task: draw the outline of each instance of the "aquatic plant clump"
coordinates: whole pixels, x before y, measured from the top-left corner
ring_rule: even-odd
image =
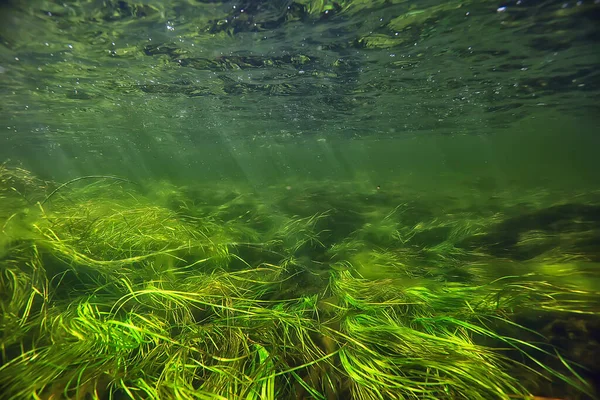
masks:
[[[493,236],[503,225],[486,228],[483,217],[470,229],[456,220],[425,219],[415,226],[395,204],[383,205],[378,213],[356,201],[356,214],[368,215],[343,235],[336,231],[336,210],[319,210],[319,205],[302,203],[309,216],[286,212],[289,203],[275,201],[267,213],[266,205],[240,193],[208,203],[189,196],[192,191],[171,187],[167,196],[146,195],[138,186],[107,179],[81,180],[67,186],[45,184],[24,171],[3,167],[1,184],[10,185],[19,180],[29,183],[27,193],[1,188],[2,244],[0,267],[0,392],[9,398],[58,399],[409,399],[504,399],[563,394],[582,399],[596,395],[589,379],[595,371],[584,359],[571,359],[578,352],[564,347],[555,328],[570,318],[591,326],[598,321],[600,294],[594,282],[593,263],[561,262],[562,268],[547,268],[553,249],[528,261],[520,260],[520,273],[507,274],[506,258],[495,257],[485,235]],[[537,329],[528,318],[533,312],[548,328]],[[332,193],[331,203],[349,204]],[[474,214],[464,223],[473,226]]]

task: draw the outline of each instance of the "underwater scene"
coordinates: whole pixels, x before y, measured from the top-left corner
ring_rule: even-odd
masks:
[[[487,0],[5,0],[0,7],[0,400],[74,400],[171,399],[230,400],[309,399],[321,400],[464,399],[583,400],[600,398],[600,0]]]

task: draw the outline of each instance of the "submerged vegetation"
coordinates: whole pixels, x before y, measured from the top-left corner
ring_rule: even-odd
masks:
[[[598,378],[600,291],[597,269],[600,258],[600,201],[595,193],[569,198],[548,194],[494,197],[491,205],[474,208],[448,198],[411,200],[406,191],[379,191],[353,186],[315,184],[258,194],[229,187],[177,187],[164,182],[134,183],[109,177],[80,180],[64,186],[38,179],[26,170],[0,165],[0,357],[0,394],[15,399],[394,399],[531,399],[535,396],[594,398],[593,380]]]
[[[10,157],[64,181],[47,181],[16,165],[0,164],[0,400],[240,399],[390,400],[597,399],[600,379],[600,192],[562,192],[551,187],[598,187],[597,168],[599,1],[476,1],[334,0],[10,1],[0,2],[0,75],[1,111],[0,163]],[[89,175],[100,173],[131,173],[128,177]]]

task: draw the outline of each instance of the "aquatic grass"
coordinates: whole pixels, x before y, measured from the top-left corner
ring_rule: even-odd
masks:
[[[493,373],[499,382],[485,381],[478,370],[466,372],[481,386],[473,385],[456,365],[465,356],[469,365],[486,365],[487,372],[495,366],[502,372],[506,361],[488,348],[475,346],[466,334],[458,335],[456,329],[445,329],[442,324],[453,320],[427,320],[427,316],[443,310],[457,310],[458,299],[448,303],[443,296],[425,288],[405,290],[404,299],[394,287],[394,280],[373,281],[355,278],[347,271],[337,272],[333,278],[347,281],[341,286],[332,286],[339,291],[353,291],[354,295],[345,297],[339,309],[340,328],[322,326],[315,314],[319,313],[317,299],[301,299],[275,304],[250,298],[229,297],[227,293],[245,294],[231,287],[231,282],[243,283],[252,271],[233,274],[224,272],[213,275],[216,283],[220,277],[235,276],[240,279],[225,279],[216,284],[206,284],[206,288],[212,287],[212,293],[193,292],[168,290],[145,283],[143,289],[135,289],[131,283],[123,284],[130,291],[114,302],[114,308],[105,314],[85,304],[77,309],[76,318],[65,316],[53,324],[80,341],[93,337],[96,343],[110,343],[122,351],[139,349],[140,355],[121,361],[119,365],[134,365],[144,371],[146,378],[135,378],[141,372],[129,369],[126,375],[113,381],[113,386],[126,391],[132,398],[169,396],[182,390],[189,394],[193,387],[190,382],[202,382],[199,392],[229,398],[242,394],[250,396],[268,392],[279,376],[290,375],[299,387],[308,392],[326,393],[340,390],[337,375],[351,378],[350,390],[356,398],[384,398],[398,396],[421,398],[435,398],[465,396],[484,399],[485,393],[527,393],[521,389],[511,388],[503,374]],[[75,369],[81,378],[79,382],[100,382],[105,376],[88,375],[87,369],[111,365],[111,360],[82,365],[72,361],[68,366],[48,371],[39,371],[46,379],[36,381],[35,394],[59,389],[65,393],[72,393],[74,386],[72,379],[61,378],[62,371]],[[191,316],[177,317],[174,308],[189,309],[198,304],[209,311],[203,325],[204,332],[214,332],[206,336],[197,336],[200,331],[188,328]],[[314,337],[331,337],[336,344],[334,351],[324,352],[322,344],[315,342]],[[260,352],[269,354],[268,367],[250,367],[252,357],[260,359]],[[162,318],[163,326],[147,317],[148,310],[159,311],[162,304],[166,313]],[[421,329],[406,324],[411,314],[402,313],[406,306],[425,316],[413,320]],[[147,376],[153,365],[163,365],[157,379]],[[297,390],[287,384],[277,386],[286,393]],[[462,329],[475,331],[475,327],[458,320]],[[115,332],[115,337],[106,341],[106,328]],[[275,268],[269,268],[279,278],[282,271]],[[351,313],[356,306],[364,311],[360,314]],[[82,357],[82,353],[73,352],[71,359]],[[255,286],[257,279],[252,277],[246,282]],[[260,347],[247,346],[258,339]],[[196,341],[185,341],[183,337],[196,337]],[[340,364],[332,361],[335,354]],[[57,357],[48,353],[46,359]],[[224,356],[213,357],[217,352]]]
[[[557,358],[567,365],[568,375],[546,365],[541,359],[556,358],[556,354],[539,345],[496,333],[496,329],[502,324],[512,327],[518,331],[536,333],[513,322],[507,317],[520,311],[509,305],[512,300],[519,304],[533,304],[541,310],[548,309],[543,300],[547,295],[551,302],[555,302],[558,288],[540,284],[533,286],[539,301],[527,302],[520,296],[524,294],[519,290],[517,295],[506,288],[515,289],[523,284],[507,279],[506,286],[470,287],[455,286],[435,292],[428,288],[397,286],[394,292],[394,280],[379,280],[379,287],[367,280],[354,278],[347,270],[335,273],[331,287],[340,299],[338,310],[341,326],[338,334],[348,341],[342,347],[341,356],[348,374],[359,387],[369,387],[369,396],[384,398],[391,397],[392,393],[380,394],[386,391],[401,390],[405,386],[428,398],[460,395],[469,398],[485,398],[485,393],[504,398],[517,394],[527,395],[527,390],[507,372],[518,368],[529,371],[535,366],[535,372],[546,379],[557,378],[584,393],[592,394],[589,384],[578,375],[564,358]],[[512,355],[499,353],[497,349],[475,343],[484,337],[517,352]],[[439,382],[427,374],[427,386],[422,386],[423,371],[433,371]],[[404,372],[407,382],[401,383],[396,381]],[[454,370],[458,364],[463,365],[459,371]],[[569,291],[562,290],[562,295],[569,295]],[[540,343],[545,339],[537,333]],[[590,305],[591,297],[584,304]],[[518,358],[525,358],[526,364]],[[381,287],[388,286],[388,291]],[[492,321],[494,328],[489,328]],[[348,353],[352,349],[356,353]]]
[[[222,362],[227,357],[240,360],[239,351],[247,346],[247,338],[238,329],[216,323],[205,322],[202,326],[174,324],[164,317],[159,317],[154,313],[130,311],[123,314],[120,309],[109,311],[101,311],[98,305],[85,301],[78,304],[75,310],[71,307],[52,320],[50,335],[51,343],[22,354],[0,369],[0,381],[16,396],[26,395],[26,391],[40,393],[50,390],[57,390],[57,382],[63,382],[62,393],[72,392],[76,388],[71,377],[77,374],[87,380],[100,379],[92,371],[104,371],[113,377],[122,376],[116,386],[134,395],[141,390],[155,398],[161,398],[165,390],[163,383],[172,388],[175,382],[183,382],[182,388],[199,379],[204,382],[201,387],[212,388],[207,392],[216,393],[223,383],[239,381],[243,375],[243,366]],[[136,377],[145,375],[157,377],[149,380],[145,378],[146,388],[136,388]],[[27,377],[26,371],[36,370],[36,379],[27,385],[21,380]],[[162,297],[177,297],[172,293],[163,293]],[[217,360],[212,354],[221,354],[221,361]],[[211,319],[218,319],[223,316],[215,314]],[[173,337],[173,329],[181,332]],[[239,388],[228,392],[238,392],[243,389]],[[212,306],[221,310],[215,302]],[[235,308],[225,307],[231,312]],[[179,292],[180,300],[185,298]],[[245,312],[237,308],[237,312]]]
[[[372,207],[373,216],[390,222],[400,236],[388,246],[374,248],[358,231],[331,244],[331,213],[315,213],[308,217],[288,216],[279,210],[269,215],[260,201],[235,193],[206,194],[222,201],[221,205],[190,198],[191,188],[166,187],[159,203],[131,189],[97,183],[58,194],[28,217],[7,213],[2,225],[12,236],[3,243],[0,280],[1,344],[4,365],[0,366],[0,387],[13,398],[60,398],[205,399],[347,398],[364,399],[469,399],[531,397],[533,382],[560,381],[582,393],[593,394],[581,369],[531,327],[516,323],[523,313],[596,317],[598,293],[592,285],[576,286],[583,268],[565,268],[561,275],[532,261],[514,266],[525,273],[504,275],[490,254],[454,246],[463,237],[485,231],[486,220],[502,219],[497,215],[472,219],[464,223],[442,218],[409,224],[404,208]],[[416,237],[437,227],[452,228],[446,241],[410,243]],[[445,280],[454,267],[478,270],[470,284]],[[558,279],[566,273],[571,279],[567,283]]]
[[[579,375],[573,368],[555,349],[549,350],[543,348],[543,344],[530,341],[526,341],[513,337],[501,335],[488,328],[486,322],[480,319],[475,323],[465,321],[450,317],[438,316],[428,318],[418,319],[414,322],[421,325],[425,323],[425,329],[429,330],[433,329],[447,331],[450,335],[455,335],[458,328],[481,337],[487,337],[504,344],[516,351],[522,357],[511,356],[510,359],[512,363],[522,368],[530,371],[549,380],[553,378],[557,378],[564,381],[569,385],[586,394],[593,397],[593,387]],[[566,375],[544,363],[539,360],[541,355],[556,357],[566,368],[570,375]],[[542,335],[527,328],[504,318],[496,316],[487,317],[488,320],[495,320],[529,332],[539,337],[541,342],[543,338]],[[531,362],[540,369],[535,369],[522,362],[514,361],[518,358],[523,358]]]
[[[163,260],[166,264],[191,267],[210,264],[210,268],[226,268],[234,260],[243,267],[251,266],[236,253],[239,247],[250,249],[259,254],[279,254],[269,248],[275,244],[274,240],[263,242],[251,242],[258,238],[256,231],[215,219],[214,214],[201,217],[191,217],[148,203],[146,199],[139,196],[134,199],[108,199],[104,197],[88,198],[84,196],[82,200],[74,204],[60,203],[53,205],[51,212],[40,206],[42,220],[33,224],[33,230],[40,239],[40,244],[48,248],[50,253],[62,259],[66,264],[83,265],[107,272],[129,265],[147,261]]]
[[[157,378],[155,384],[158,390],[165,395],[172,390],[178,390],[178,387],[189,388],[195,386],[205,392],[210,393],[227,395],[231,388],[225,389],[226,385],[240,385],[244,380],[240,372],[240,366],[247,354],[245,340],[237,331],[224,329],[209,323],[202,326],[184,326],[182,332],[176,336],[182,345],[175,347],[170,347],[168,356],[164,363],[164,367],[161,373]]]
[[[529,273],[519,276],[507,276],[496,279],[484,285],[462,288],[458,287],[453,290],[457,293],[462,293],[465,300],[476,307],[478,312],[487,311],[491,313],[502,311],[512,314],[527,310],[535,310],[541,312],[561,312],[575,314],[581,314],[598,315],[600,308],[599,298],[600,292],[593,290],[584,289],[567,284],[557,285],[547,281],[548,275],[537,273]]]
[[[27,340],[34,343],[41,338],[35,335],[36,326],[46,324],[53,294],[50,288],[51,282],[47,275],[36,246],[34,245],[27,249],[19,248],[17,257],[12,259],[16,263],[9,263],[1,262],[0,267],[0,330],[2,337],[0,344],[2,360],[7,360],[8,349],[16,345],[23,347],[28,346],[24,344],[24,336],[30,333],[35,333]]]
[[[20,167],[11,165],[7,160],[0,164],[0,218],[25,210],[43,197],[49,183],[40,179],[30,171]]]
[[[359,252],[349,257],[347,261],[351,263],[353,267],[352,271],[356,273],[359,277],[371,280],[390,278],[413,278],[423,274],[420,268],[413,265],[409,265],[410,257],[406,257],[403,252],[386,250],[377,248],[371,248],[371,249]]]
[[[132,323],[120,323],[116,321],[104,320],[102,313],[92,304],[83,301],[75,309],[71,308],[52,318],[46,331],[49,336],[45,344],[38,344],[30,350],[23,352],[0,368],[0,382],[7,392],[17,398],[26,398],[34,394],[41,395],[46,391],[58,391],[66,393],[79,390],[82,381],[88,381],[103,378],[105,373],[116,373],[126,367],[127,363],[133,361],[130,357],[132,352],[148,343],[148,329],[141,329]]]
[[[329,287],[333,294],[338,299],[338,303],[343,307],[369,310],[384,305],[404,305],[413,303],[415,301],[403,296],[403,290],[407,287],[405,279],[395,279],[389,278],[374,280],[367,279],[355,276],[351,268],[348,269],[338,270],[331,274],[331,278],[329,283]]]
[[[307,217],[303,217],[293,216],[277,226],[275,231],[268,234],[267,237],[271,240],[275,240],[281,243],[288,254],[293,255],[306,246],[311,247],[325,247],[319,236],[328,231],[325,229],[318,230],[317,225],[328,217],[328,212],[321,212]]]
[[[340,357],[343,367],[353,383],[353,392],[368,392],[361,397],[368,398],[395,398],[401,396],[420,398],[437,398],[458,395],[468,398],[485,398],[490,395],[506,397],[510,394],[527,392],[503,369],[509,363],[503,357],[495,354],[491,349],[474,344],[466,333],[443,331],[428,331],[417,328],[412,319],[396,312],[391,307],[359,313],[349,313],[343,318],[338,332],[333,331],[345,344],[341,346]]]
[[[108,200],[94,199],[96,200],[79,203],[74,207],[63,209],[59,212],[54,210],[49,215],[44,208],[40,208],[48,224],[36,224],[36,228],[47,240],[57,242],[63,241],[86,256],[109,260],[125,258],[132,258],[158,252],[168,248],[185,248],[185,245],[207,237],[200,231],[195,230],[183,223],[179,222],[173,212],[154,206],[139,206],[132,208],[135,204],[118,203]],[[62,216],[65,212],[69,217]]]

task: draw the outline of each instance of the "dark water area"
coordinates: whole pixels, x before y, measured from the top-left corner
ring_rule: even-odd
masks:
[[[599,1],[407,1],[403,0],[73,1],[2,1],[0,12],[0,399],[493,399],[598,399],[600,339],[600,180],[598,161],[600,114]]]

